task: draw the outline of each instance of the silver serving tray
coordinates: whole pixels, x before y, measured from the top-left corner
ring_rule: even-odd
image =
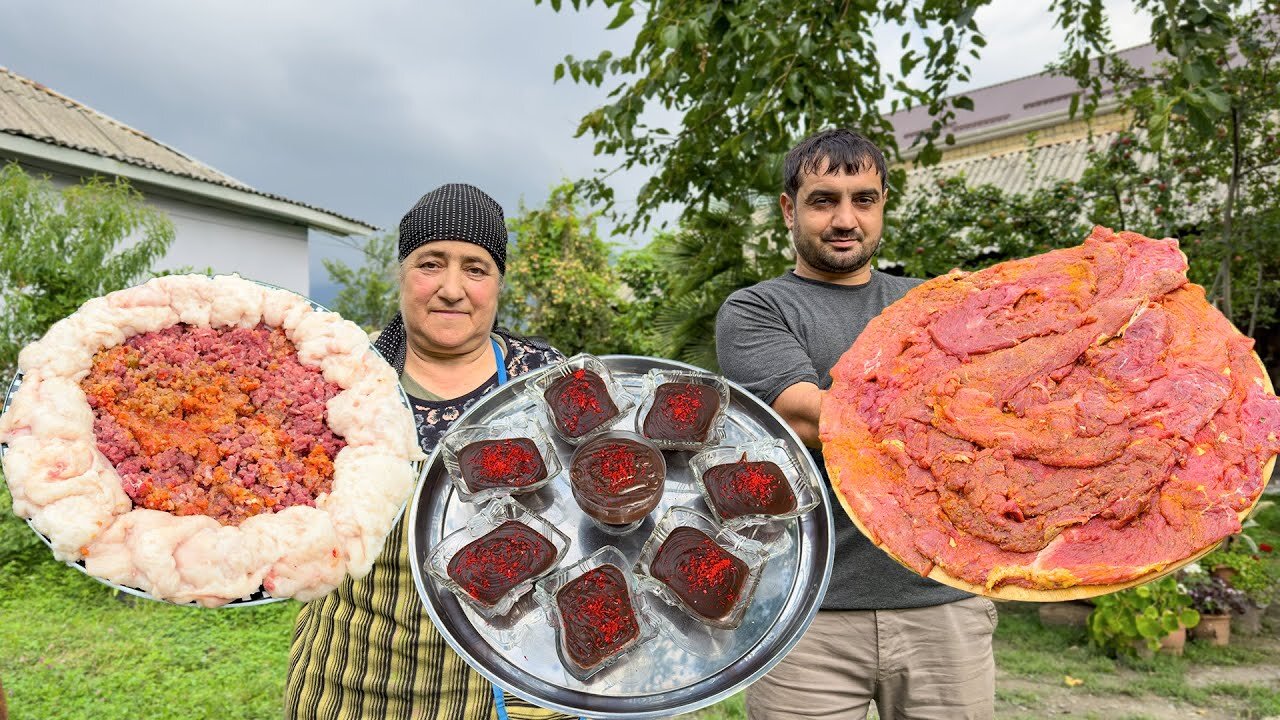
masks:
[[[506,624],[523,626],[525,635],[511,648],[504,647],[503,634],[511,629],[495,626],[462,604],[426,574],[426,556],[435,543],[465,525],[477,507],[460,501],[447,475],[439,447],[427,461],[426,471],[409,504],[409,550],[414,581],[430,618],[452,648],[481,675],[510,692],[540,706],[592,718],[660,718],[693,711],[728,697],[768,672],[795,645],[817,612],[829,581],[833,556],[833,530],[830,500],[815,463],[794,432],[769,407],[732,382],[723,444],[778,438],[793,446],[804,470],[819,478],[820,504],[790,525],[787,548],[768,562],[745,620],[716,655],[694,654],[665,632],[586,682],[577,681],[563,667],[557,654],[555,631],[526,595]],[[686,464],[693,453],[665,451],[668,477],[663,499],[638,530],[620,538],[603,533],[580,511],[570,493],[567,469],[540,491],[516,498],[565,532],[573,541],[560,566],[567,566],[608,544],[619,548],[633,564],[656,521],[673,504],[707,511]],[[533,373],[512,380],[483,398],[455,422],[455,426],[484,423],[537,409],[522,391]],[[639,397],[642,376],[651,369],[695,369],[687,364],[647,357],[603,355],[602,360],[627,391]],[[557,438],[554,442],[565,468],[569,467],[574,447]],[[659,601],[650,600],[664,626],[669,609]],[[615,427],[633,429],[634,409]]]
[[[112,582],[88,573],[82,560],[74,563],[70,562],[64,563],[101,583],[124,593],[143,599],[190,607],[204,607],[193,601],[189,603],[173,603],[136,588]],[[235,608],[262,605],[290,599],[286,597],[273,597],[261,586],[259,590],[246,597],[233,600],[218,608]],[[0,407],[0,416],[8,411],[14,395],[22,383],[24,374],[18,369],[10,382]],[[421,482],[427,465],[425,461],[412,461],[416,479]],[[46,546],[52,548],[51,541],[31,524],[30,519],[23,519]],[[333,312],[308,297],[299,295],[310,304],[316,312]],[[412,412],[412,407],[403,388],[399,388],[402,403]],[[293,292],[283,287],[260,281],[251,281],[268,288]],[[403,503],[391,527],[395,527],[404,511]],[[4,457],[7,445],[0,442],[0,458]],[[379,358],[383,357],[371,342],[370,348]]]

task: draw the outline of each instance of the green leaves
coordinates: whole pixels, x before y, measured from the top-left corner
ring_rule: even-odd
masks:
[[[924,58],[918,55],[913,51],[909,50],[900,57],[899,69],[903,77],[909,76]]]
[[[1200,618],[1200,613],[1193,609],[1184,609],[1178,616],[1177,621],[1184,627],[1191,628],[1199,624]]]
[[[1141,643],[1153,650],[1159,647],[1161,639],[1182,627],[1192,627],[1199,621],[1199,614],[1190,608],[1191,598],[1182,590],[1172,575],[1136,587],[1095,598],[1095,608],[1088,620],[1090,642],[1114,654],[1131,655],[1135,652],[1135,643]]]
[[[542,336],[568,355],[583,351],[599,353],[614,351],[614,308],[620,301],[616,293],[616,278],[609,264],[609,247],[596,233],[596,214],[580,208],[582,188],[569,181],[564,181],[552,189],[544,207],[530,208],[521,203],[519,214],[508,221],[508,227],[515,235],[500,305],[500,316],[503,322],[517,332]]]
[[[920,164],[926,166],[934,165],[941,161],[942,156],[942,152],[936,145],[929,143],[922,147],[917,155],[917,159]]]
[[[1165,95],[1152,88],[1144,96],[1148,101],[1147,128],[1149,141],[1153,149],[1158,150],[1163,147],[1167,129],[1171,118],[1172,110],[1176,99]]]
[[[679,44],[680,32],[679,26],[673,24],[664,28],[661,34],[661,47],[668,49],[673,49],[677,48]]]
[[[627,22],[630,18],[634,16],[634,12],[631,2],[627,1],[621,4],[617,13],[612,21],[606,28],[610,30],[617,29]]]
[[[928,145],[939,136],[955,109],[939,102],[953,84],[968,77],[964,48],[983,46],[971,17],[987,0],[915,3],[895,2],[806,3],[771,0],[743,0],[732,3],[634,3],[629,0],[606,0],[615,13],[608,27],[615,30],[638,16],[641,21],[632,49],[611,62],[567,60],[552,76],[597,85],[613,75],[621,82],[606,104],[584,115],[577,132],[592,139],[596,154],[612,158],[601,179],[618,169],[646,169],[653,174],[624,209],[614,205],[604,183],[584,187],[584,200],[600,204],[622,235],[643,231],[659,208],[670,203],[685,208],[686,219],[716,202],[775,195],[780,179],[760,172],[770,157],[781,156],[806,134],[830,126],[856,127],[893,156],[896,149],[891,127],[879,112],[885,98],[900,80],[881,71],[881,54],[871,30],[884,19],[902,24],[904,46],[928,46],[910,51],[898,69],[913,78],[909,96],[912,104],[938,104],[939,122],[925,134]],[[678,111],[680,126],[660,135],[640,121],[656,107]],[[923,153],[922,162],[937,161],[936,149]]]
[[[355,269],[340,260],[323,259],[322,263],[330,277],[340,288],[331,308],[347,319],[356,323],[368,332],[380,329],[395,315],[399,301],[398,233],[391,232],[367,238],[361,249],[365,256],[365,262]]]
[[[165,254],[175,235],[169,219],[143,202],[143,198],[123,180],[111,182],[96,178],[57,192],[47,180],[30,177],[15,163],[0,169],[0,294],[6,312],[0,314],[0,376],[8,377],[15,368],[17,353],[23,346],[41,336],[53,323],[73,313],[84,301],[146,280],[154,263]]]

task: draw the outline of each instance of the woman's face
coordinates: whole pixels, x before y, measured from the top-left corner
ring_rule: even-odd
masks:
[[[429,351],[444,352],[469,350],[486,338],[493,327],[497,309],[501,280],[496,264],[487,251],[476,244],[460,241],[434,241],[422,245],[409,255],[402,267],[400,303],[410,341]]]

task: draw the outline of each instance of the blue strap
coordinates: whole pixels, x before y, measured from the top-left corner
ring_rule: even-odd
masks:
[[[491,337],[491,343],[493,347],[497,369],[498,385],[506,384],[508,378],[507,371],[505,365],[505,361],[501,351],[501,347],[496,339]],[[500,720],[505,720],[505,713],[500,715]]]
[[[491,343],[493,348],[497,370],[498,385],[506,384],[508,377],[502,352],[501,347],[496,339],[491,337]],[[495,704],[495,709],[498,720],[509,720],[502,689],[495,685],[492,688]]]
[[[495,702],[495,708],[498,720],[508,720],[508,715],[505,703],[503,692],[497,685],[492,686]],[[500,383],[505,377],[505,373],[500,373]]]

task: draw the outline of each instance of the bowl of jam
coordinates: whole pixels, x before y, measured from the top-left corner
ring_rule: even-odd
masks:
[[[711,448],[695,455],[689,462],[690,471],[716,521],[732,529],[793,519],[816,507],[822,493],[814,479],[801,472],[801,463],[783,441],[774,440]]]
[[[571,459],[569,472],[572,494],[580,509],[605,533],[621,534],[635,530],[659,503],[665,488],[666,466],[662,452],[652,443],[637,434],[624,431],[610,431],[595,436],[577,447]]]
[[[606,431],[618,423],[634,406],[634,399],[614,378],[604,363],[593,355],[579,353],[541,373],[529,382],[527,393],[537,403],[546,408],[553,431],[566,442],[576,445],[594,434]]]
[[[652,370],[643,377],[644,392],[640,400],[635,426],[637,432],[664,450],[698,450],[717,443],[723,438],[723,422],[729,402],[729,385],[723,378],[707,372],[676,370]]]
[[[764,547],[717,525],[712,519],[689,508],[675,505],[666,511],[643,547],[634,569],[643,586],[668,604],[681,610],[694,619],[715,628],[735,629],[742,623],[769,555]]]
[[[535,581],[553,571],[568,551],[570,540],[564,533],[510,497],[502,497],[488,504],[461,529],[446,536],[433,548],[427,559],[427,571],[441,585],[486,618],[496,618],[507,614],[521,597],[533,587]]]
[[[579,562],[538,581],[534,596],[546,613],[549,622],[555,630],[559,657],[566,671],[582,682],[619,661],[657,634],[656,626],[643,600],[634,575],[624,554],[614,546],[605,546]]]
[[[532,417],[524,416],[485,425],[470,425],[455,427],[442,438],[443,463],[462,501],[481,504],[501,495],[517,495],[534,492],[547,485],[563,468],[552,441],[542,424]]]

